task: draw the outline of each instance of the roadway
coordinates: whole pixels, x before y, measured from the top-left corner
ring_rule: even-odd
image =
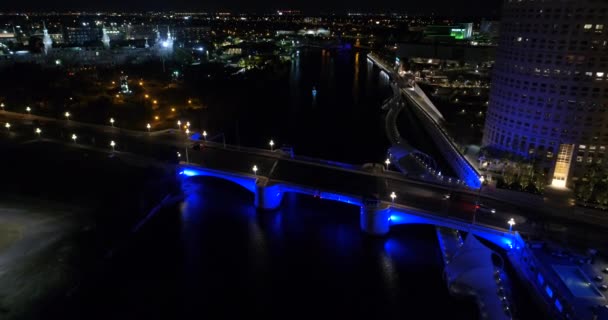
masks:
[[[508,227],[506,223],[510,218],[514,218],[517,224],[514,228],[523,233],[540,233],[530,221],[535,220],[537,228],[542,228],[540,220],[559,223],[563,220],[552,221],[545,216],[540,208],[528,208],[485,196],[458,186],[449,186],[410,179],[393,172],[370,172],[350,166],[337,166],[321,161],[307,161],[291,158],[277,151],[229,146],[223,148],[222,144],[208,142],[199,150],[190,149],[193,143],[187,140],[183,131],[171,130],[151,133],[75,122],[71,120],[54,119],[4,112],[0,112],[0,135],[5,142],[20,143],[36,141],[35,127],[43,129],[41,137],[51,138],[84,147],[103,149],[111,153],[110,140],[116,141],[117,154],[122,157],[131,154],[155,159],[159,163],[176,164],[180,160],[185,160],[187,147],[190,162],[206,167],[230,172],[252,174],[252,165],[258,165],[258,175],[298,185],[308,185],[323,191],[365,196],[390,201],[389,194],[394,191],[397,195],[395,203],[401,206],[409,207],[443,216],[447,216],[464,221],[471,221],[475,218],[476,223],[492,226],[503,229]],[[480,196],[484,204],[497,210],[496,214],[474,214],[474,204]],[[11,122],[10,131],[3,127],[6,120]],[[75,143],[70,140],[73,133],[77,134],[78,138]],[[446,199],[445,194],[450,194],[450,198]],[[176,155],[179,151],[181,158]]]

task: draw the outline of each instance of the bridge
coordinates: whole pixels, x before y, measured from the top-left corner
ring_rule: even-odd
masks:
[[[511,249],[514,234],[495,223],[472,223],[473,206],[455,206],[451,211],[443,208],[446,201],[440,200],[449,192],[455,196],[459,194],[465,198],[468,192],[465,188],[447,188],[440,184],[434,185],[419,181],[415,187],[409,181],[392,172],[387,172],[381,167],[369,165],[358,168],[354,166],[343,166],[316,161],[293,158],[279,151],[244,149],[233,146],[224,147],[214,142],[197,141],[202,145],[200,151],[189,151],[189,162],[180,162],[178,174],[185,179],[196,177],[210,177],[230,181],[244,188],[252,193],[255,207],[261,211],[279,209],[285,193],[295,193],[307,195],[322,199],[346,203],[360,208],[360,226],[362,231],[374,235],[384,235],[390,231],[391,226],[406,224],[427,224],[452,228],[475,234],[506,249]],[[396,196],[393,200],[389,197],[394,191]]]
[[[468,186],[475,188],[480,188],[481,184],[479,179],[480,175],[476,168],[460,153],[459,148],[447,132],[443,125],[444,120],[442,115],[415,82],[406,80],[395,73],[392,67],[383,62],[381,59],[370,53],[367,60],[379,67],[386,76],[391,80],[392,86],[398,86],[401,94],[411,107],[429,135],[444,157],[461,180],[465,181]]]

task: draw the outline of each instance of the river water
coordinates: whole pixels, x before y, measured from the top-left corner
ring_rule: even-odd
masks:
[[[364,235],[359,231],[359,207],[293,194],[286,194],[282,207],[274,212],[256,212],[250,192],[234,184],[211,178],[194,178],[180,183],[186,200],[161,210],[132,238],[101,264],[101,273],[80,286],[76,303],[66,308],[65,318],[112,319],[220,319],[230,318],[291,319],[298,318],[441,319],[478,319],[477,308],[472,301],[451,297],[442,278],[443,263],[433,227],[417,225],[395,227],[387,237],[377,238]],[[219,130],[228,127],[227,136],[244,145],[263,146],[272,138],[278,143],[292,145],[296,153],[351,163],[382,162],[388,147],[380,105],[390,94],[387,79],[366,60],[365,52],[327,52],[319,50],[303,50],[291,63],[285,77],[261,83],[253,79],[244,79],[229,103],[210,104],[204,126]],[[221,113],[219,108],[233,115],[212,117]],[[312,93],[313,86],[317,91],[316,98]]]

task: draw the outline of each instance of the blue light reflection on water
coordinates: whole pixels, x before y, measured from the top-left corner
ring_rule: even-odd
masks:
[[[254,209],[252,193],[229,182],[213,178],[186,179],[183,188],[187,198],[178,209],[180,216],[180,244],[183,262],[179,274],[184,289],[183,302],[202,315],[238,303],[242,310],[252,310],[251,314],[277,318],[284,315],[290,318],[297,309],[314,316],[320,310],[327,310],[328,314],[348,316],[403,316],[424,305],[428,299],[436,300],[441,297],[443,305],[454,313],[463,312],[467,315],[473,308],[460,306],[448,296],[440,274],[441,265],[435,253],[437,249],[433,229],[425,226],[401,226],[387,238],[368,237],[359,231],[359,207],[332,201],[326,201],[303,195],[286,194],[282,208],[272,212],[261,212]]]

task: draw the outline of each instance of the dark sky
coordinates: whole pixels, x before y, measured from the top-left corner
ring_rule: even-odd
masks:
[[[433,13],[440,15],[477,16],[490,16],[497,15],[502,0],[368,0],[229,0],[18,0],[0,0],[0,11],[27,10],[43,11],[52,10],[56,11],[73,10],[134,11],[159,10],[204,10],[208,11],[225,10],[236,12],[253,12],[264,13],[273,12],[278,9],[297,9],[312,14],[335,11],[340,13],[348,11],[382,12]]]

